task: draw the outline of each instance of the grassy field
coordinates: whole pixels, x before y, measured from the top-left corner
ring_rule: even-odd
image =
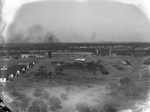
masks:
[[[63,58],[42,59],[23,75],[17,78],[12,82],[7,83],[5,87],[4,86],[4,91],[7,92],[8,97],[12,98],[12,102],[5,101],[14,112],[19,112],[20,110],[26,112],[49,112],[53,111],[58,112],[116,112],[119,110],[133,109],[136,102],[139,101],[144,101],[148,93],[149,87],[149,80],[150,76],[149,72],[140,72],[142,71],[149,70],[148,66],[143,66],[143,62],[149,57],[113,57],[109,56],[105,57],[100,56],[97,56],[87,59],[88,62],[94,61],[96,62],[100,60],[100,62],[110,74],[105,75],[98,69],[94,72],[87,69],[86,68],[82,69],[79,68],[75,69],[73,68],[69,69],[64,67],[62,71],[56,72],[58,66],[54,66],[51,62],[55,61],[60,62],[58,61],[63,61],[66,63],[73,63],[74,61],[73,59]],[[32,60],[17,60],[17,62],[13,60],[9,60],[7,64],[12,66],[12,63],[17,63],[23,61],[28,62]],[[127,76],[129,79],[125,85],[121,86],[119,84],[124,84],[124,82],[120,83],[120,79],[126,78]],[[127,60],[132,64],[130,65],[125,65],[120,62]],[[108,109],[112,109],[112,111],[108,111]]]

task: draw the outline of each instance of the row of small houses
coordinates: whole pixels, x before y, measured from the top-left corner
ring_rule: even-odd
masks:
[[[54,52],[48,51],[50,52],[46,52],[42,54],[23,54],[22,53],[21,58],[33,58],[31,57],[42,58],[48,57],[53,58],[66,57],[75,58],[73,59],[78,58],[88,58],[93,56],[93,53],[91,52],[72,52],[68,51],[66,52],[60,51]]]
[[[37,61],[38,60],[34,61],[31,63],[20,63],[17,65],[11,66],[13,67],[8,67],[8,68],[5,66],[3,66],[0,70],[0,83],[5,83],[13,80],[13,78],[15,78],[21,75],[22,74],[26,73],[26,71],[33,67],[35,64],[35,63],[39,62]]]

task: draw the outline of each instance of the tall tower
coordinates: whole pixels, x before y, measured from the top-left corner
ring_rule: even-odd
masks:
[[[109,56],[111,56],[112,51],[111,47],[109,51]]]
[[[96,50],[96,55],[100,54],[99,53],[99,50],[97,48]]]

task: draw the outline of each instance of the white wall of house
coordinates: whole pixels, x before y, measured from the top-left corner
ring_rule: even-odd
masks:
[[[22,53],[21,58],[25,58],[34,57],[34,54],[23,54]]]
[[[7,81],[6,78],[0,78],[0,82],[3,83],[5,83]]]

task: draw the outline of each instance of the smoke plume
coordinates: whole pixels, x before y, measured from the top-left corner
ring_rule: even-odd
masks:
[[[14,27],[16,26],[11,27],[11,29],[8,35],[8,37],[7,42],[10,43],[56,43],[60,41],[55,37],[55,35],[54,34],[50,32],[45,30],[41,25],[37,24],[35,25],[34,25],[30,27],[26,30],[19,31],[19,30]]]
[[[41,1],[48,1],[46,0],[1,0],[2,6],[2,15],[1,13],[2,22],[1,29],[0,29],[2,33],[2,35],[4,38],[4,40],[7,40],[7,34],[9,26],[13,23],[15,17],[18,11],[22,6],[23,5],[29,3]]]
[[[1,4],[3,4],[2,7],[2,15],[1,13],[2,21],[2,26],[1,24],[0,28],[2,35],[3,36],[5,41],[7,40],[8,29],[10,25],[14,22],[14,18],[19,9],[23,6],[22,5],[33,2],[44,1],[53,1],[51,0],[1,0]],[[127,4],[131,4],[134,5],[144,12],[150,21],[150,0],[105,0],[108,1],[112,1],[119,2]],[[85,1],[86,3],[86,0],[76,0],[79,1]]]

